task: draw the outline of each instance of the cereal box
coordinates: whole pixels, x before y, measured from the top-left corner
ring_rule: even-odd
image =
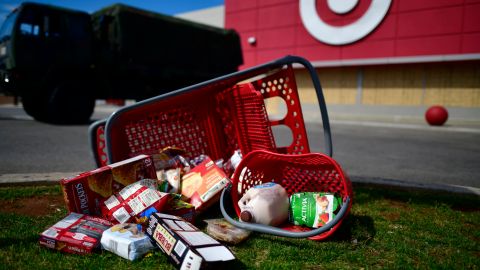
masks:
[[[97,216],[101,215],[101,207],[104,201],[113,194],[118,192],[126,186],[145,178],[157,179],[155,169],[151,158],[146,155],[140,155],[126,160],[102,167],[92,171],[82,173],[73,177],[60,180],[67,208],[70,212],[74,212]]]
[[[185,220],[175,216],[159,213],[155,213],[150,216],[149,225],[146,230],[146,233],[150,238],[169,258],[172,263],[179,269],[203,269],[207,268],[216,269],[227,269],[227,264],[236,258],[229,249]]]
[[[188,173],[183,176],[181,184],[181,194],[190,200],[188,202],[195,206],[195,209],[200,212],[206,209],[210,205],[218,200],[222,190],[225,188],[230,181],[222,169],[217,166],[208,156],[205,160],[196,166]]]
[[[102,216],[113,223],[125,223],[129,222],[142,223],[146,222],[150,213],[160,211],[162,211],[168,200],[170,194],[161,192],[156,189],[156,184],[155,180],[149,179],[145,179],[129,185],[121,190],[120,192],[113,195],[104,201],[104,206],[102,206]]]
[[[46,230],[42,233],[41,233],[39,241],[40,245],[53,249],[68,253],[83,254],[88,254],[93,252],[100,245],[100,241],[103,232],[112,226],[111,222],[98,218],[76,213],[70,213],[69,215]]]

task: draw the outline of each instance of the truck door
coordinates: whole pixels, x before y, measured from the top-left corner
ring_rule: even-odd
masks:
[[[16,52],[17,66],[22,67],[40,69],[34,71],[40,73],[48,71],[53,67],[58,67],[69,61],[67,52],[68,48],[65,42],[65,26],[63,15],[52,10],[35,9],[27,8],[20,14],[18,26],[18,42],[16,45]]]
[[[15,50],[16,66],[22,69],[34,67],[45,61],[44,46],[42,38],[43,26],[43,16],[34,10],[26,9],[19,15],[17,34],[17,40]]]

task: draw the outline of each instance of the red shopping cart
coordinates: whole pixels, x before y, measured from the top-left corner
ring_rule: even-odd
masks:
[[[90,129],[90,139],[94,156],[98,165],[117,162],[139,154],[156,154],[159,150],[169,146],[174,146],[186,150],[187,156],[191,158],[204,154],[215,160],[220,159],[226,160],[239,148],[246,159],[240,163],[250,167],[249,160],[269,159],[264,156],[253,155],[259,150],[267,150],[274,155],[281,155],[289,162],[281,162],[275,165],[285,165],[296,160],[307,160],[318,154],[311,154],[294,72],[294,65],[303,66],[309,72],[317,97],[322,120],[326,155],[321,156],[331,164],[327,166],[317,164],[310,169],[320,172],[331,171],[335,169],[337,181],[342,188],[334,188],[344,199],[343,215],[337,215],[338,219],[335,224],[341,221],[350,208],[352,191],[348,179],[331,157],[332,147],[330,129],[327,111],[319,80],[314,68],[307,60],[294,56],[288,56],[271,62],[148,99],[120,109],[112,114],[107,120],[94,123]],[[270,119],[265,104],[269,98],[280,98],[286,103],[286,113],[282,119]],[[277,146],[277,142],[272,130],[276,126],[284,126],[290,130],[293,138],[291,144],[286,146]],[[311,237],[307,232],[295,232],[279,229],[288,233],[282,235],[294,237]],[[230,191],[233,203],[245,188],[239,192],[235,185]],[[330,191],[332,187],[318,185],[326,190],[314,191]],[[339,226],[333,226],[327,234],[333,231]],[[226,200],[222,200],[221,204],[223,211]],[[269,181],[268,178],[254,181]],[[258,229],[251,224],[252,231]],[[276,230],[267,232],[277,234]],[[253,158],[248,156],[252,152]],[[266,232],[264,227],[261,231]]]

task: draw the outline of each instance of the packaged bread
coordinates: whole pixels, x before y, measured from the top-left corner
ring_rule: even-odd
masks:
[[[114,253],[121,257],[132,261],[142,257],[154,249],[155,247],[149,238],[142,231],[138,229],[137,224],[127,223],[121,223],[123,224],[118,224],[103,232],[101,240],[101,244],[104,249]]]

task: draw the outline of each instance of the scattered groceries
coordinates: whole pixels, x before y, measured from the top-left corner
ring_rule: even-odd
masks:
[[[336,215],[342,203],[342,199],[334,194],[321,192],[304,192],[302,193],[295,193],[291,195],[290,200],[291,207],[290,220],[294,225],[304,225],[311,228],[317,228],[323,226],[332,220]]]
[[[289,213],[289,200],[287,192],[281,185],[272,182],[255,186],[249,189],[245,194],[238,202],[238,204],[241,210],[240,219],[245,222],[250,222],[275,226],[282,224],[288,219]]]
[[[43,232],[41,233],[39,241],[40,245],[53,249],[68,253],[83,254],[87,254],[91,253],[100,246],[100,241],[103,232],[111,227],[111,223],[98,217],[94,217],[76,213],[70,213],[70,214]]]
[[[239,150],[235,151],[228,160],[212,160],[208,155],[202,155],[189,159],[184,157],[187,153],[181,149],[169,146],[153,156],[141,155],[66,179],[60,181],[69,215],[40,234],[39,245],[67,253],[86,254],[103,249],[131,261],[139,259],[158,248],[169,257],[172,264],[181,269],[225,268],[228,263],[235,260],[235,255],[226,245],[236,245],[248,238],[251,232],[234,226],[223,219],[207,219],[206,233],[194,226],[199,216],[218,202],[222,192],[231,182],[230,178],[243,158]],[[273,226],[282,226],[289,223],[314,228],[322,226],[332,220],[342,204],[342,199],[335,194],[318,192],[295,193],[290,196],[282,185],[272,182],[267,182],[251,187],[237,203],[241,211],[239,218],[242,222],[250,222]]]
[[[169,200],[168,201],[163,211],[163,213],[172,215],[180,217],[186,220],[191,223],[195,223],[195,217],[196,213],[195,208],[193,205],[182,200],[182,196],[179,194],[170,194]]]
[[[146,233],[165,254],[169,256],[170,260],[177,268],[184,269],[202,269],[209,267],[212,269],[225,269],[224,263],[235,260],[235,257],[228,247],[223,245],[188,222],[178,217],[159,213],[155,213],[150,217],[149,226],[146,230]]]
[[[213,203],[218,201],[220,196],[221,191],[225,188],[230,181],[225,174],[223,170],[214,163],[211,159],[207,157],[200,163],[183,176],[181,186],[181,194],[187,198],[189,203],[195,206],[196,211],[201,211],[212,205]]]
[[[211,236],[219,241],[224,242],[228,244],[237,244],[243,241],[249,237],[251,231],[245,230],[234,226],[222,218],[217,219],[210,219],[204,220],[207,224],[206,232]]]
[[[114,224],[130,222],[143,223],[148,219],[149,213],[157,212],[163,210],[165,204],[167,203],[169,194],[161,192],[155,189],[157,183],[151,184],[151,179],[145,179],[127,186],[118,193],[111,196],[106,200],[104,202],[102,209],[102,215]]]
[[[156,249],[148,237],[139,228],[137,224],[127,223],[123,223],[115,225],[104,232],[101,239],[102,248],[118,255],[124,258],[132,261],[142,257],[149,252]]]
[[[141,155],[88,172],[82,173],[71,178],[62,179],[60,183],[62,187],[67,208],[70,212],[74,212],[97,216],[101,216],[101,208],[104,200],[129,185],[145,178],[156,179],[156,172],[151,158],[146,155]]]
[[[272,182],[251,187],[238,202],[239,207],[241,211],[240,216],[241,221],[274,226],[280,225],[288,221],[294,225],[302,225],[311,228],[317,228],[323,226],[332,220],[338,212],[342,203],[341,197],[333,193],[321,192],[308,192],[294,193],[289,197],[284,188],[278,184]]]

